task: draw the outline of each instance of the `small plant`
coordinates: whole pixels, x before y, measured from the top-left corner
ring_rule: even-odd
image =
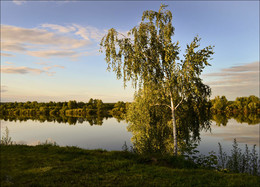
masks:
[[[258,168],[259,163],[257,162],[259,162],[258,157],[256,150],[256,145],[254,145],[250,156],[251,158],[251,174],[255,175],[260,174],[260,168]]]
[[[209,169],[215,168],[217,167],[218,161],[217,157],[214,151],[210,151],[208,156],[202,155],[202,154],[198,156],[193,156],[193,161],[197,164],[205,168],[211,168]]]
[[[122,149],[124,152],[128,152],[128,147],[126,143],[126,141],[125,141],[122,147]]]
[[[40,141],[38,144],[39,145],[54,146],[58,146],[58,144],[54,141],[52,139],[48,138],[45,142],[41,143]]]
[[[225,152],[224,153],[222,147],[220,143],[218,143],[219,147],[218,163],[219,167],[223,170],[226,168],[227,156]]]
[[[227,163],[227,167],[232,171],[237,173],[240,172],[241,163],[242,159],[242,155],[241,150],[242,149],[238,148],[238,145],[235,138],[233,144],[233,146],[232,144],[233,148],[231,151],[231,155],[228,160]]]
[[[2,137],[1,140],[1,144],[4,145],[12,145],[14,143],[11,139],[11,137],[9,137],[9,130],[6,126],[5,133]]]
[[[251,154],[250,152],[247,145],[245,145],[245,150],[243,154],[241,150],[238,146],[236,139],[234,139],[233,147],[231,151],[231,155],[227,156],[225,152],[223,152],[221,144],[220,143],[219,144],[218,167],[222,170],[228,170],[237,173],[246,173],[254,175],[259,175],[260,173],[260,160],[258,159],[258,155],[256,151],[256,145],[253,146]]]

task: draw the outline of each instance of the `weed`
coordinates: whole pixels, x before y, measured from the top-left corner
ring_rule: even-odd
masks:
[[[2,137],[1,140],[1,144],[4,145],[11,145],[15,143],[11,140],[11,137],[9,137],[9,130],[6,126],[5,133]]]

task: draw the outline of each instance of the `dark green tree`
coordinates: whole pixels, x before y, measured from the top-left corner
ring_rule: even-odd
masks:
[[[70,100],[68,103],[68,107],[69,109],[73,109],[77,108],[77,102],[75,100],[73,101]]]
[[[223,112],[225,111],[227,106],[228,106],[228,101],[225,96],[219,96],[215,97],[211,102],[212,102],[212,110],[216,112]]]

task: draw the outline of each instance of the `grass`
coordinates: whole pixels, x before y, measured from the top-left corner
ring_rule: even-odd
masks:
[[[246,174],[235,174],[203,169],[198,167],[191,162],[187,161],[180,157],[159,157],[155,155],[151,156],[142,156],[127,152],[121,151],[87,150],[74,147],[62,147],[50,145],[27,146],[25,145],[1,145],[1,173],[0,178],[1,182],[1,186],[237,186],[249,186],[251,187],[260,185],[260,180],[259,176],[254,176]]]

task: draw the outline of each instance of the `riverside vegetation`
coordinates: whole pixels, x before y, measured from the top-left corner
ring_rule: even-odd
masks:
[[[125,115],[131,103],[127,102],[119,101],[116,103],[105,103],[101,100],[91,98],[87,103],[74,101],[64,102],[55,102],[51,101],[47,103],[34,101],[20,102],[0,102],[0,119],[7,120],[17,120],[24,121],[30,119],[42,121],[54,121],[72,124],[80,123],[87,120],[91,125],[96,124],[101,125],[104,118],[115,117],[119,121],[125,119]],[[223,125],[225,126],[230,118],[234,118],[237,122],[241,123],[245,122],[249,124],[257,124],[260,122],[259,118],[260,112],[260,101],[258,97],[252,95],[248,97],[237,97],[235,101],[228,101],[225,96],[217,96],[208,102],[208,106],[211,112],[211,119],[215,121],[219,125]],[[77,119],[81,117],[81,121]]]
[[[133,150],[129,152],[127,146],[123,146],[124,151],[86,150],[75,147],[60,147],[55,144],[47,142],[36,146],[16,145],[8,135],[8,129],[6,129],[6,134],[2,138],[0,147],[1,149],[0,162],[1,160],[0,172],[1,186],[39,186],[68,185],[95,186],[99,185],[104,186],[110,185],[115,186],[138,186],[140,185],[167,186],[257,186],[260,182],[260,177],[254,175],[259,173],[259,160],[257,163],[257,155],[254,148],[251,153],[247,149],[244,155],[241,152],[237,147],[236,141],[234,141],[232,155],[228,157],[222,151],[221,144],[218,159],[215,155],[201,156],[194,158],[182,156],[175,156],[156,154],[136,154]],[[236,174],[231,172],[251,173],[252,175],[244,174]],[[228,169],[223,166],[227,165]]]
[[[40,145],[33,147],[22,145],[1,145],[1,178],[2,185],[89,185],[136,186],[144,185],[171,186],[258,186],[260,177],[246,174],[234,174],[229,172],[249,173],[255,175],[259,174],[259,163],[255,148],[250,152],[247,148],[244,154],[238,148],[235,140],[231,156],[227,156],[220,145],[219,158],[213,152],[206,156],[198,156],[195,148],[200,141],[200,130],[210,130],[212,114],[218,115],[225,114],[224,118],[215,117],[225,126],[225,120],[234,115],[248,115],[254,125],[259,119],[259,98],[253,96],[238,99],[234,102],[228,102],[224,96],[216,98],[210,101],[211,90],[209,86],[205,85],[200,77],[203,70],[209,63],[214,52],[212,45],[200,49],[200,39],[197,35],[192,42],[186,48],[183,59],[180,58],[180,49],[179,42],[173,42],[173,38],[175,29],[172,25],[172,13],[166,9],[167,5],[161,5],[159,11],[144,11],[141,22],[129,31],[127,36],[121,34],[113,28],[109,29],[107,33],[100,42],[101,52],[105,53],[108,68],[115,72],[118,79],[123,78],[124,86],[130,80],[136,91],[132,104],[123,102],[105,104],[100,100],[91,100],[87,103],[73,101],[41,103],[34,102],[20,103],[1,103],[1,118],[12,121],[17,116],[26,118],[33,116],[39,120],[55,120],[58,116],[58,122],[73,120],[78,116],[78,121],[93,121],[92,115],[98,123],[102,124],[102,117],[116,116],[118,120],[126,120],[129,124],[127,128],[132,134],[133,152],[128,152],[124,145],[125,151],[120,152],[97,150],[90,151],[72,147],[59,147],[55,145]],[[6,137],[7,142],[12,141]],[[241,121],[245,120],[242,116]]]

